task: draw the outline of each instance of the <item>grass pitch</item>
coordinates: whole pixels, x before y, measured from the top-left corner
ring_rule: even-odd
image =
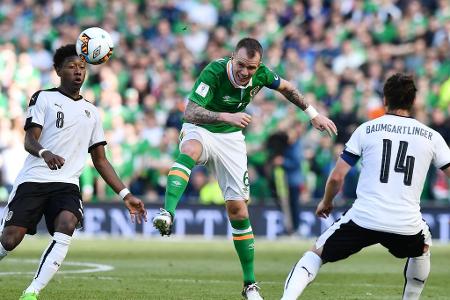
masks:
[[[73,300],[90,299],[125,299],[129,300],[142,299],[240,299],[240,292],[242,287],[240,266],[231,241],[227,240],[206,241],[201,238],[178,239],[172,237],[161,239],[86,239],[76,238],[72,243],[66,262],[61,269],[65,273],[57,274],[40,296],[40,300],[69,299]],[[343,261],[323,266],[314,283],[305,290],[301,299],[400,299],[403,286],[403,274],[404,260],[395,259],[381,247],[371,247]],[[256,275],[262,289],[262,293],[265,299],[280,299],[284,281],[290,269],[312,242],[287,240],[267,241],[256,239]],[[27,238],[19,247],[0,263],[0,299],[17,299],[30,282],[36,269],[40,255],[48,242],[47,238]],[[450,246],[436,245],[432,247],[432,270],[421,299],[450,299]],[[95,268],[103,268],[107,271],[89,273]],[[108,266],[115,268],[108,271]]]

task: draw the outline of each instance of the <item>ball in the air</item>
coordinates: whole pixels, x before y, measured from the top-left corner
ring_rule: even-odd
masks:
[[[110,34],[101,28],[97,27],[91,27],[81,32],[76,42],[76,50],[78,55],[89,64],[97,65],[106,62],[111,56],[113,52],[113,42]]]

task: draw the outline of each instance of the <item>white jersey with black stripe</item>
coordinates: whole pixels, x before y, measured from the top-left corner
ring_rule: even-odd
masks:
[[[100,116],[97,108],[92,104],[81,97],[78,99],[74,99],[55,88],[54,89],[38,91],[31,98],[27,113],[27,117],[25,126],[25,130],[32,127],[40,127],[42,130],[39,142],[43,147],[64,158],[66,162],[61,169],[55,170],[49,169],[44,160],[30,154],[26,159],[24,165],[17,178],[15,184],[16,188],[20,183],[27,182],[58,182],[71,183],[79,185],[79,177],[85,165],[88,153],[94,146],[106,144],[105,138]]]
[[[421,229],[422,219],[420,208],[420,198],[428,170],[432,163],[438,168],[447,168],[450,164],[450,150],[443,138],[439,133],[413,118],[388,114],[360,125],[353,134],[346,145],[346,151],[361,157],[361,171],[357,188],[357,198],[349,212],[353,221],[364,228],[407,235],[416,234]]]

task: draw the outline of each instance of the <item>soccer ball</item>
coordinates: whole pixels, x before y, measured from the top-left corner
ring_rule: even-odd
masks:
[[[91,27],[81,32],[77,40],[76,45],[76,50],[78,55],[85,61],[90,64],[96,65],[101,64],[105,62],[109,59],[113,52],[113,47],[114,47],[112,39],[108,32],[98,27]]]

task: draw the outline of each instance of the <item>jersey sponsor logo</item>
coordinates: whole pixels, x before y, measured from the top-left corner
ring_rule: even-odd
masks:
[[[85,113],[88,118],[90,118],[91,115],[89,110],[85,110]]]
[[[197,88],[196,91],[197,94],[203,97],[207,97],[206,96],[208,92],[210,87],[208,86],[210,85],[208,85],[203,82],[201,82]]]

